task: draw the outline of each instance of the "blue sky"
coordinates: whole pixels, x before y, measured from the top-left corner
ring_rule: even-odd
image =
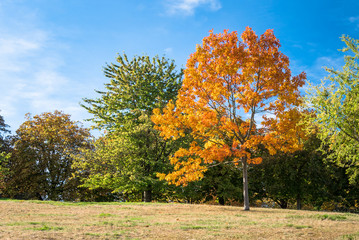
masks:
[[[147,54],[151,56],[164,55],[174,60],[179,67],[184,67],[188,57],[212,28],[216,34],[226,29],[242,33],[246,26],[250,26],[259,36],[267,29],[272,29],[282,45],[281,51],[290,58],[292,71],[295,75],[305,70],[310,82],[317,83],[327,75],[322,66],[338,68],[343,64],[342,53],[336,51],[344,46],[339,37],[343,34],[359,39],[359,0],[313,0],[309,1],[271,0],[99,0],[0,0],[0,113],[14,132],[24,120],[24,115],[29,112],[34,115],[49,111],[60,110],[72,115],[73,120],[82,121],[90,116],[79,104],[82,98],[93,98],[97,96],[93,89],[103,89],[103,84],[109,81],[103,75],[102,69],[105,64],[115,61],[117,53],[125,52],[128,56]]]

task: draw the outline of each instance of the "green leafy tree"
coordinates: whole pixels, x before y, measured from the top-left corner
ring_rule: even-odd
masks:
[[[198,181],[193,182],[189,182],[186,186],[181,186],[169,185],[166,187],[168,195],[166,199],[167,201],[171,201],[191,203],[198,203],[211,202],[215,201],[221,205],[230,204],[234,202],[241,202],[244,200],[241,196],[242,189],[240,185],[242,177],[238,169],[231,165],[221,165],[223,164],[210,167],[204,174],[204,178]]]
[[[114,191],[127,194],[143,192],[143,200],[147,202],[152,200],[153,193],[158,193],[160,189],[164,187],[166,183],[160,183],[156,176],[156,172],[168,171],[169,164],[168,157],[176,146],[174,141],[164,140],[154,128],[150,119],[153,109],[162,108],[171,100],[175,99],[182,80],[182,73],[177,71],[174,62],[162,57],[135,56],[132,60],[128,60],[127,56],[125,54],[117,56],[117,63],[107,64],[104,70],[105,76],[111,80],[105,85],[106,91],[96,91],[102,96],[97,99],[84,99],[83,107],[95,116],[91,119],[97,129],[106,130],[109,134],[95,142],[95,151],[80,155],[76,165],[78,172],[87,172],[87,177],[83,179],[85,185],[91,188],[103,187],[110,188]]]
[[[5,136],[4,136],[5,134],[11,132],[8,129],[9,126],[6,124],[4,119],[3,116],[0,115],[0,139],[3,140]]]
[[[224,205],[229,201],[233,201],[242,202],[241,194],[243,190],[241,186],[241,182],[242,176],[241,172],[235,166],[228,164],[222,164],[211,167],[205,172],[204,177],[200,182],[202,188],[203,196],[206,196],[206,200],[210,200],[210,197],[215,197],[219,204]]]
[[[316,117],[310,119],[319,129],[319,135],[325,144],[329,145],[331,153],[330,157],[336,161],[340,166],[347,167],[349,176],[352,183],[357,182],[359,178],[359,67],[358,63],[359,53],[359,41],[343,35],[342,39],[345,43],[346,47],[340,51],[344,52],[351,51],[351,55],[344,56],[345,64],[342,70],[337,70],[326,68],[330,75],[327,77],[327,81],[323,82],[320,86],[314,86],[309,93],[308,98],[308,103],[315,111]]]
[[[8,134],[10,134],[10,133],[9,129],[8,131],[9,125],[6,124],[4,119],[3,116],[0,115],[0,153],[2,152],[6,152],[8,153],[10,149],[10,138]]]
[[[92,190],[102,188],[107,189],[114,193],[119,193],[124,200],[135,201],[142,199],[150,202],[152,198],[159,199],[164,192],[165,183],[156,177],[156,170],[165,170],[170,166],[165,157],[170,150],[167,143],[163,139],[158,137],[158,133],[152,128],[152,123],[147,115],[143,114],[138,119],[135,125],[126,132],[109,133],[93,142],[93,147],[81,149],[81,153],[75,156],[76,161],[73,166],[77,171],[77,175],[83,180],[83,186]],[[146,194],[143,197],[142,193]]]
[[[303,149],[292,153],[288,153],[278,152],[274,155],[270,155],[265,149],[262,154],[263,162],[256,168],[251,168],[251,175],[253,178],[252,190],[255,194],[257,199],[271,199],[275,202],[282,208],[287,208],[290,203],[297,202],[297,209],[301,209],[303,203],[308,203],[319,206],[326,200],[330,198],[327,187],[331,180],[331,170],[329,165],[324,161],[325,157],[318,149],[322,142],[313,134],[310,138],[305,141]]]
[[[57,200],[72,200],[76,197],[78,182],[76,179],[69,180],[73,171],[71,167],[73,159],[71,156],[77,152],[78,148],[87,146],[90,135],[89,130],[82,127],[76,122],[70,120],[70,116],[59,111],[56,111],[52,113],[48,112],[32,117],[28,114],[27,119],[19,128],[16,132],[17,134],[14,140],[14,148],[10,162],[11,175],[10,188],[7,194],[11,197],[24,198],[28,199],[31,198]]]
[[[11,132],[8,129],[9,126],[5,123],[3,116],[0,115],[0,197],[6,185],[6,182],[9,176],[10,172],[10,170],[8,164],[9,159],[10,155],[9,153],[10,151],[9,137],[5,136]]]
[[[10,174],[10,170],[8,166],[10,155],[11,154],[7,154],[4,152],[0,152],[0,198],[2,194],[4,189],[6,188],[6,183],[8,178]]]

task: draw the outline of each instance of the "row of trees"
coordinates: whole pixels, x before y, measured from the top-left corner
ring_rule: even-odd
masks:
[[[332,74],[328,79],[334,84],[314,87],[312,93],[308,95],[306,106],[298,88],[304,85],[305,72],[293,77],[289,68],[289,59],[279,51],[279,41],[270,29],[259,37],[248,27],[239,38],[236,32],[211,33],[189,58],[185,70],[177,70],[173,61],[160,57],[137,56],[130,60],[124,55],[119,55],[116,62],[105,66],[104,73],[110,80],[105,91],[96,91],[101,96],[97,99],[84,99],[82,106],[92,114],[93,127],[106,132],[98,138],[91,137],[89,130],[70,120],[70,116],[57,111],[27,118],[12,138],[1,136],[0,191],[5,197],[63,200],[114,200],[131,201],[144,200],[201,202],[215,199],[221,204],[237,202],[244,203],[244,209],[249,210],[249,203],[272,201],[284,208],[295,204],[299,210],[304,205],[319,208],[358,209],[357,197],[359,192],[357,185],[358,167],[358,105],[358,41],[343,36],[348,49],[354,51],[354,56],[346,56],[343,71],[327,70]],[[2,133],[6,133],[7,127],[2,119]]]

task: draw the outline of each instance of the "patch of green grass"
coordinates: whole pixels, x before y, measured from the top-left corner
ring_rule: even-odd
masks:
[[[0,201],[13,201],[13,199],[5,198],[0,198]]]
[[[221,227],[221,223],[215,220],[214,221],[208,220],[199,220],[197,221],[191,223],[193,224],[187,224],[189,223],[180,226],[180,229],[184,230],[197,229],[204,229],[213,230],[217,230],[224,227],[232,228],[232,225],[222,226]]]
[[[286,218],[295,219],[301,219],[306,217],[302,215],[301,215],[287,215]]]
[[[322,215],[319,214],[311,216],[314,218],[317,218],[321,220],[326,220],[326,219],[334,221],[346,220],[347,218],[346,216],[342,215],[330,215],[326,214]]]
[[[73,202],[57,201],[53,201],[47,200],[43,201],[39,200],[26,200],[26,202],[34,203],[39,204],[46,204],[58,206],[80,206],[99,205],[119,205],[117,206],[126,205],[149,205],[153,206],[158,205],[165,205],[166,203],[157,203],[133,202]],[[24,200],[3,199],[0,199],[0,200],[18,202],[24,202]]]
[[[22,222],[12,222],[14,223],[10,223],[4,224],[7,226],[17,226],[26,225],[26,223]]]
[[[240,222],[240,225],[250,226],[251,225],[257,225],[257,222],[253,221],[243,221],[245,222]]]
[[[62,227],[55,227],[49,226],[45,224],[44,223],[41,227],[29,228],[28,230],[46,231],[50,231],[52,230],[57,231],[65,229]]]
[[[115,233],[114,232],[113,237],[121,237],[123,235],[119,233]]]
[[[288,224],[285,226],[289,227],[293,227],[297,229],[313,228],[311,227],[313,226],[304,225],[300,225]]]
[[[86,236],[101,236],[101,234],[99,233],[85,233]]]
[[[115,224],[116,223],[112,222],[105,221],[101,223],[104,225],[112,226],[115,225]]]
[[[228,223],[226,224],[231,224],[234,222],[227,222],[226,220],[222,220],[222,221],[218,219],[202,219],[200,220],[194,221],[192,222],[194,226],[195,225],[202,226],[208,229],[214,230],[219,229],[225,227],[222,225],[226,222]]]
[[[359,232],[356,233],[343,235],[341,238],[347,240],[354,240],[359,239]]]
[[[32,225],[40,225],[44,223],[38,222],[14,222],[12,223],[8,223],[3,225],[10,226],[17,226]]]
[[[28,200],[28,202],[30,202],[40,204],[46,204],[58,206],[81,206],[98,205],[119,205],[124,203],[114,202],[69,202],[51,201],[31,200]]]
[[[39,225],[43,223],[37,222],[29,222],[30,225]]]
[[[286,218],[293,219],[313,218],[322,220],[326,220],[326,219],[334,221],[346,220],[348,218],[344,215],[340,215],[324,214],[317,214],[315,215],[308,216],[298,215],[287,215]]]

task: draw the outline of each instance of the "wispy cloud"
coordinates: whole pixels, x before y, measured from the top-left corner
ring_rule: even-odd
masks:
[[[171,55],[173,52],[173,48],[169,47],[169,48],[164,49],[164,53],[167,55]]]
[[[310,83],[312,85],[316,85],[321,84],[322,81],[326,82],[326,78],[330,75],[325,69],[325,67],[332,69],[340,70],[344,64],[343,56],[338,52],[338,55],[326,56],[319,57],[310,65],[304,65],[299,63],[298,61],[292,60],[291,63],[292,76],[297,75],[304,71],[307,75],[307,83]],[[309,84],[305,84],[304,86],[300,88],[300,91],[304,96],[309,89]]]
[[[82,109],[78,104],[82,96],[82,92],[81,85],[69,77],[63,74],[63,68],[66,68],[66,59],[62,53],[66,46],[54,38],[53,32],[36,26],[36,18],[32,23],[30,16],[24,16],[27,21],[23,19],[18,19],[21,23],[22,27],[21,31],[17,31],[15,27],[18,23],[5,24],[0,22],[0,105],[1,115],[4,116],[6,123],[10,125],[13,132],[23,122],[25,113],[39,114],[47,111],[62,110],[72,115],[74,120],[81,120],[88,117],[86,111]],[[7,17],[2,16],[3,19]]]
[[[359,30],[359,16],[352,16],[354,17],[350,17],[349,20],[350,23],[355,24],[357,30],[358,28]]]
[[[350,17],[349,20],[351,23],[359,23],[359,16],[355,16],[357,17]]]
[[[1,51],[0,60],[0,69],[3,73],[3,71],[20,71],[26,67],[25,59],[30,56],[35,52],[39,50],[46,40],[46,35],[44,31],[35,30],[27,34],[21,35],[13,33],[1,33],[0,42],[0,53]]]
[[[319,84],[326,79],[329,75],[329,74],[325,69],[326,67],[330,69],[339,70],[341,69],[344,64],[343,57],[341,56],[324,56],[316,59],[313,65],[305,67],[305,66],[300,67],[301,69],[307,73],[307,80],[314,85]],[[306,89],[307,85],[303,88]],[[298,68],[298,66],[295,67]]]
[[[194,14],[196,8],[203,7],[209,8],[210,10],[215,11],[219,10],[221,7],[221,3],[217,0],[170,0],[166,2],[167,7],[167,13],[173,15],[175,14],[192,15]]]

